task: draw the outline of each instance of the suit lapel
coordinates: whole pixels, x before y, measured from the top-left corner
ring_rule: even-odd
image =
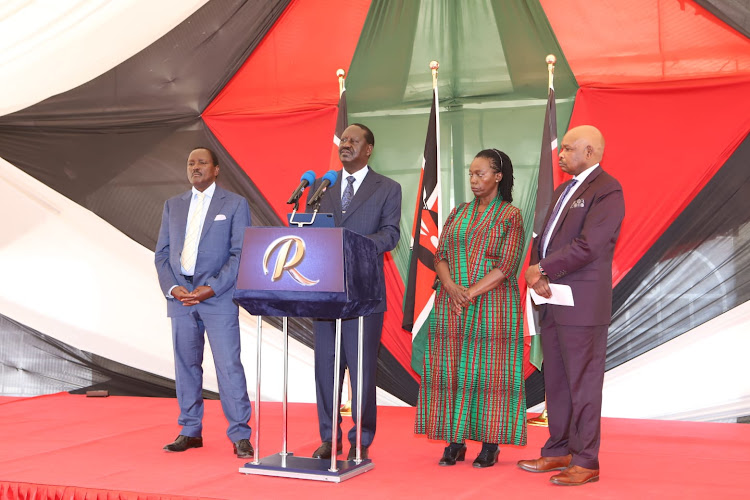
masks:
[[[332,212],[334,216],[334,224],[337,226],[341,226],[342,220],[341,191],[340,185],[335,184],[326,188],[332,192],[325,194],[332,207]],[[338,178],[340,182],[344,182],[344,171],[340,170],[338,173]]]
[[[217,185],[211,200],[202,229],[199,244],[203,239],[223,206],[224,202],[225,194],[224,190],[218,187]]]
[[[381,180],[379,175],[375,173],[372,167],[368,167],[369,171],[354,196],[345,214],[342,214],[342,223],[356,211],[371,195],[375,193]],[[339,214],[341,210],[341,201],[339,196],[338,205]]]
[[[601,172],[601,166],[598,166],[592,173],[588,175],[584,181],[574,191],[572,195],[561,209],[562,213],[560,215],[558,222],[554,228],[550,237],[551,242],[563,224],[565,219],[566,218],[573,203],[577,199],[587,190],[590,184]]]
[[[175,247],[181,251],[184,245],[185,234],[187,225],[187,219],[192,196],[192,189],[183,194],[175,205],[174,211],[171,216],[175,222],[177,227]]]

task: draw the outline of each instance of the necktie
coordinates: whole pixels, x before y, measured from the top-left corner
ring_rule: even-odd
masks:
[[[200,230],[205,193],[198,193],[192,214],[187,226],[185,240],[181,257],[181,262],[182,266],[189,274],[193,273],[196,262],[198,241],[199,243]]]
[[[544,229],[541,240],[542,244],[540,247],[540,258],[546,256],[547,238],[548,234],[552,229],[563,204],[563,201],[576,184],[578,180],[573,179],[568,186],[567,186],[558,200],[550,217]]]
[[[354,196],[353,184],[355,180],[355,176],[350,175],[346,179],[348,183],[344,190],[342,198],[342,211],[346,211]]]

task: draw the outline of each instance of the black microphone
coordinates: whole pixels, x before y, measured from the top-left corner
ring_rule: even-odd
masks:
[[[315,180],[315,173],[311,170],[307,170],[302,176],[300,180],[301,181],[297,188],[294,191],[287,202],[287,204],[292,204],[297,202],[302,194],[305,188],[309,185],[313,184]]]
[[[337,172],[333,170],[329,170],[323,177],[323,179],[319,187],[308,201],[307,204],[308,206],[312,206],[320,202],[320,200],[326,189],[329,186],[335,185],[338,176]]]

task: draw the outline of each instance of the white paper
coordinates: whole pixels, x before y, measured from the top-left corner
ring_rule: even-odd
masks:
[[[540,333],[540,329],[536,322],[538,315],[532,304],[531,294],[532,290],[531,288],[527,288],[526,301],[526,312],[525,316],[527,329],[524,335],[532,336],[536,335]]]
[[[539,305],[542,304],[548,304],[566,306],[574,306],[574,302],[571,287],[567,285],[555,284],[550,283],[549,286],[552,293],[551,298],[545,298],[539,295],[531,288],[529,288],[530,294],[535,304]]]

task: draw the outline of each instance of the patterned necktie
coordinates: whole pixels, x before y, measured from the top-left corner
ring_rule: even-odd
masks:
[[[545,257],[547,244],[546,238],[548,233],[553,229],[553,226],[562,207],[563,201],[576,184],[578,180],[573,179],[568,186],[567,186],[558,200],[550,217],[546,225],[542,235],[540,250],[540,257]]]
[[[193,273],[196,262],[198,241],[199,241],[201,223],[205,193],[198,193],[192,214],[187,226],[185,240],[181,257],[181,262],[182,266],[189,274]]]
[[[342,198],[342,211],[346,211],[354,196],[353,184],[355,180],[355,176],[349,175],[346,179],[348,183],[344,190]]]

